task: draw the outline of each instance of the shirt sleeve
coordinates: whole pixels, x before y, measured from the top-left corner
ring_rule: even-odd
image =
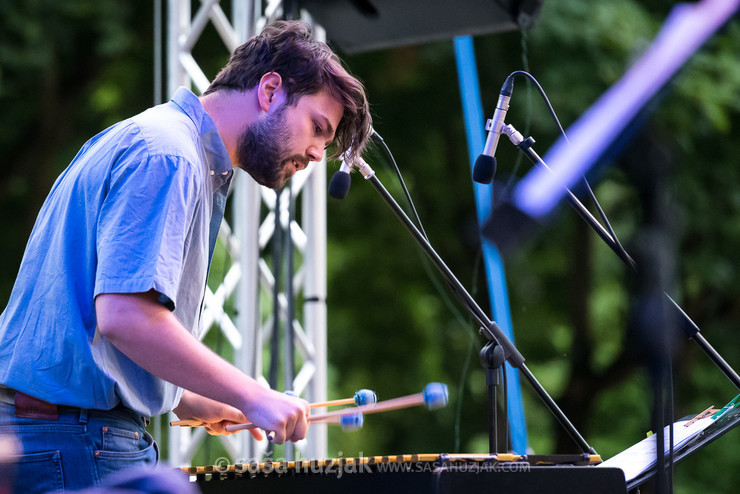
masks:
[[[199,194],[196,170],[188,161],[180,157],[156,155],[118,164],[111,169],[109,188],[99,215],[96,250],[98,258],[95,295],[103,293],[142,293],[153,289],[160,293],[160,300],[173,311],[182,274],[184,254]]]

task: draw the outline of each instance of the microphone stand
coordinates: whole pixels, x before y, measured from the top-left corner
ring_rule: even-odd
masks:
[[[736,387],[740,390],[740,377],[737,373],[723,358],[700,333],[700,329],[694,322],[670,296],[664,292],[664,296],[669,300],[669,306],[676,310],[676,315],[689,339],[693,340]],[[566,188],[568,202],[576,211],[594,230],[611,249],[633,270],[637,272],[637,266],[633,259],[621,248],[615,238],[608,232],[603,227],[573,193]],[[535,141],[530,137],[525,139],[512,125],[506,124],[501,131],[506,134],[511,142],[522,151],[533,164],[542,166],[550,172],[550,168],[544,161],[532,148]]]
[[[402,209],[376,176],[371,167],[361,159],[355,165],[366,180],[370,182],[387,204],[408,230],[443,276],[461,303],[481,326],[480,332],[490,341],[498,343],[503,350],[505,360],[513,367],[518,369],[531,385],[535,391],[570,436],[578,445],[585,454],[596,454],[595,450],[590,446],[527,367],[523,356],[496,323],[489,318],[486,313],[482,310],[423,235]]]

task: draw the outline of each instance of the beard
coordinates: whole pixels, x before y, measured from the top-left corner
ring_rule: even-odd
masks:
[[[237,144],[237,154],[238,166],[250,174],[255,181],[264,186],[275,189],[281,188],[292,175],[287,165],[291,159],[286,148],[291,136],[286,125],[286,114],[288,106],[284,104],[273,113],[248,125],[239,138]]]

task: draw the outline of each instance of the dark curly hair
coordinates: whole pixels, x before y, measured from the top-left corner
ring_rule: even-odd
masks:
[[[262,76],[270,72],[276,72],[282,77],[288,104],[293,106],[301,96],[313,94],[325,89],[344,106],[344,112],[336,131],[330,154],[332,160],[349,150],[349,158],[353,159],[362,153],[372,132],[372,120],[363,84],[347,71],[339,58],[326,44],[313,39],[310,25],[303,21],[276,21],[234,51],[225,66],[211,83],[205,95],[222,89],[250,90],[257,86]]]

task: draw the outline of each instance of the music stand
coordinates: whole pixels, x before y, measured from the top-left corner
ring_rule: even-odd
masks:
[[[740,424],[740,408],[735,407],[714,421],[714,423],[684,443],[678,446],[674,450],[674,457],[673,462],[676,463],[680,461],[719,438]],[[626,479],[628,492],[635,489],[653,477],[656,473],[657,462],[636,477]]]

